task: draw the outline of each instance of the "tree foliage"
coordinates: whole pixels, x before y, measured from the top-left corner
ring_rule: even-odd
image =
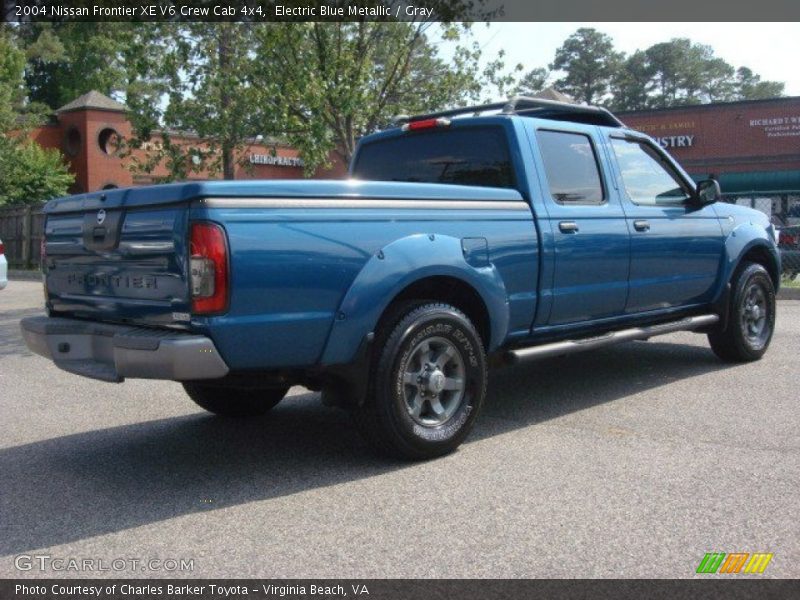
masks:
[[[539,67],[530,70],[519,81],[514,91],[516,94],[532,96],[542,91],[548,87],[551,76],[550,72],[547,68]]]
[[[608,102],[615,108],[621,110],[634,110],[646,108],[661,108],[683,105],[774,97],[782,95],[785,84],[769,81],[763,81],[749,69],[743,67],[738,70],[716,55],[710,46],[695,43],[685,38],[676,38],[667,42],[657,43],[643,51],[638,51],[626,58],[624,67],[616,73],[612,85],[613,95]]]
[[[257,103],[256,85],[253,79],[253,26],[239,23],[198,23],[173,25],[165,29],[160,66],[154,70],[157,80],[162,81],[167,99],[164,110],[155,121],[160,122],[158,151],[149,153],[149,163],[141,166],[147,171],[163,159],[172,177],[185,178],[191,173],[205,170],[232,180],[235,172],[235,157],[257,133],[253,117],[260,109]],[[141,139],[150,138],[151,127],[137,127]],[[176,130],[190,135],[173,136]]]
[[[47,150],[26,139],[24,134],[27,129],[40,121],[41,114],[27,103],[24,81],[25,55],[19,46],[12,31],[6,27],[0,27],[0,204],[33,203],[65,194],[74,177],[69,173],[58,150]]]
[[[561,44],[548,68],[507,68],[503,51],[488,59],[471,36],[471,26],[449,12],[446,19],[401,22],[233,23],[23,23],[0,29],[0,133],[31,126],[43,116],[42,106],[51,111],[94,88],[128,105],[135,135],[123,147],[135,170],[151,172],[158,165],[166,166],[170,179],[183,179],[202,172],[231,178],[254,139],[286,141],[299,150],[308,174],[334,157],[349,161],[359,138],[389,124],[395,115],[424,112],[501,98],[515,93],[534,94],[551,85],[581,102],[603,104],[622,110],[777,96],[783,93],[783,83],[763,80],[748,67],[733,68],[708,47],[680,37],[627,55],[616,50],[610,37],[592,28],[579,28]],[[39,165],[46,160],[29,153],[28,160]],[[452,10],[453,2],[442,2],[442,10]]]
[[[469,39],[470,25],[445,25],[423,20],[418,22],[343,22],[260,24],[199,23],[175,25],[162,46],[161,77],[166,83],[168,101],[158,120],[162,124],[158,146],[139,167],[145,171],[161,161],[177,179],[205,168],[231,179],[234,175],[236,157],[243,157],[255,138],[284,140],[299,150],[309,174],[318,167],[327,165],[332,154],[347,163],[360,137],[388,124],[398,113],[418,113],[479,100],[490,89],[505,93],[516,79],[505,71],[502,53],[483,66],[478,44],[461,43]],[[436,42],[444,41],[455,47],[448,61],[441,57]],[[170,130],[192,131],[198,138],[188,140],[171,135]],[[139,128],[143,141],[149,132]]]
[[[564,74],[554,83],[557,88],[580,102],[608,105],[617,110],[633,110],[705,103],[766,98],[783,95],[784,83],[763,80],[746,67],[737,69],[715,54],[712,47],[694,42],[686,38],[678,38],[655,44],[644,50],[638,50],[627,56],[616,50],[610,37],[592,28],[581,28],[568,37],[556,53],[551,68]]]
[[[760,76],[756,74],[750,69],[746,67],[740,67],[736,72],[736,88],[739,99],[746,100],[762,99],[776,97],[783,95],[784,89],[784,84],[780,82],[770,81],[762,81]]]
[[[565,75],[556,81],[556,88],[580,102],[594,104],[603,101],[610,87],[614,75],[619,71],[623,55],[614,49],[613,41],[608,35],[591,28],[580,28],[570,36],[565,41],[556,51],[553,63],[549,66],[553,70],[563,71]]]
[[[438,26],[440,38],[456,43],[468,30],[461,25],[441,26],[429,22],[391,23],[360,22],[356,23],[309,23],[261,27],[256,30],[256,77],[260,93],[259,104],[263,109],[259,121],[263,131],[283,133],[292,145],[298,148],[309,165],[322,164],[329,152],[334,151],[346,162],[352,155],[358,138],[388,124],[393,117],[401,113],[422,113],[479,99],[482,91],[482,80],[478,73],[480,50],[477,46],[458,45],[449,61],[442,60],[430,38],[431,31]],[[511,80],[501,78],[502,66],[491,61],[483,74],[495,86],[507,85]]]
[[[67,168],[59,151],[54,149],[46,149],[29,140],[19,141],[7,136],[0,136],[0,205],[9,204],[34,204],[56,197],[65,195],[74,178]]]

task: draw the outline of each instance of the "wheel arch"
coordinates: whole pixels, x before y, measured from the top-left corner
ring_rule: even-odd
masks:
[[[728,245],[728,257],[725,275],[723,279],[724,286],[730,285],[743,266],[748,263],[758,263],[766,269],[777,292],[780,284],[780,258],[776,248],[765,239],[755,238],[744,244]]]
[[[478,331],[484,344],[484,348],[488,350],[491,338],[491,318],[485,302],[478,292],[468,283],[461,279],[448,275],[435,275],[419,279],[408,285],[391,300],[382,313],[375,328],[380,329],[384,324],[385,320],[392,314],[393,308],[408,301],[417,299],[422,300],[429,300],[448,304],[458,309],[468,317]]]
[[[744,223],[729,232],[724,242],[725,256],[723,275],[720,280],[721,288],[717,298],[724,294],[725,288],[729,285],[744,262],[754,262],[762,265],[768,272],[776,290],[778,289],[780,282],[780,256],[776,246],[767,230],[752,223]]]
[[[342,300],[320,361],[322,365],[345,364],[355,356],[365,337],[375,332],[381,320],[396,303],[416,297],[449,303],[461,310],[472,320],[484,340],[487,351],[500,345],[508,332],[509,312],[506,290],[499,272],[488,260],[478,266],[467,263],[460,239],[449,236],[418,234],[390,243],[368,261],[350,287]]]
[[[780,284],[780,272],[781,272],[779,259],[770,250],[765,244],[754,244],[741,255],[734,270],[731,274],[731,276],[740,269],[743,264],[750,262],[760,264],[766,269],[775,288],[777,290]]]

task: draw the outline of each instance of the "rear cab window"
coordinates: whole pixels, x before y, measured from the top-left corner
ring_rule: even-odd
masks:
[[[539,129],[536,134],[541,153],[550,193],[555,202],[566,205],[602,205],[606,200],[598,160],[591,138],[586,134],[563,131]]]
[[[434,183],[507,188],[515,188],[516,184],[507,135],[501,126],[473,126],[405,133],[392,137],[380,138],[363,144],[359,150],[352,171],[353,177],[364,180]]]

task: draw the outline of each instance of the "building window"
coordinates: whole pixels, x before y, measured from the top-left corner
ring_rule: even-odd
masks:
[[[76,127],[70,127],[65,134],[64,145],[64,151],[69,156],[75,156],[80,151],[82,140],[82,136]]]
[[[108,155],[115,155],[119,149],[121,139],[117,131],[112,128],[108,127],[101,130],[98,136],[98,144],[102,152]]]

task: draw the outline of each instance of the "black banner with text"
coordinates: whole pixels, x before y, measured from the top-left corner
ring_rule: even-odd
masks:
[[[445,21],[537,21],[593,21],[597,22],[674,21],[800,21],[800,3],[795,0],[762,0],[757,3],[744,0],[730,0],[723,4],[706,0],[672,0],[668,2],[644,2],[640,0],[561,0],[557,2],[541,0],[220,0],[3,0],[3,21],[14,22],[39,21],[139,21],[143,22],[186,21],[287,22],[298,21],[417,21],[422,20]]]
[[[0,597],[4,600],[183,600],[296,600],[341,598],[379,600],[442,600],[451,598],[461,600],[490,600],[527,598],[568,599],[611,598],[621,600],[715,598],[774,600],[797,598],[800,594],[800,580],[726,580],[717,578],[706,580],[369,580],[220,580],[208,579],[186,580],[115,580],[107,579],[85,580],[0,580]]]

